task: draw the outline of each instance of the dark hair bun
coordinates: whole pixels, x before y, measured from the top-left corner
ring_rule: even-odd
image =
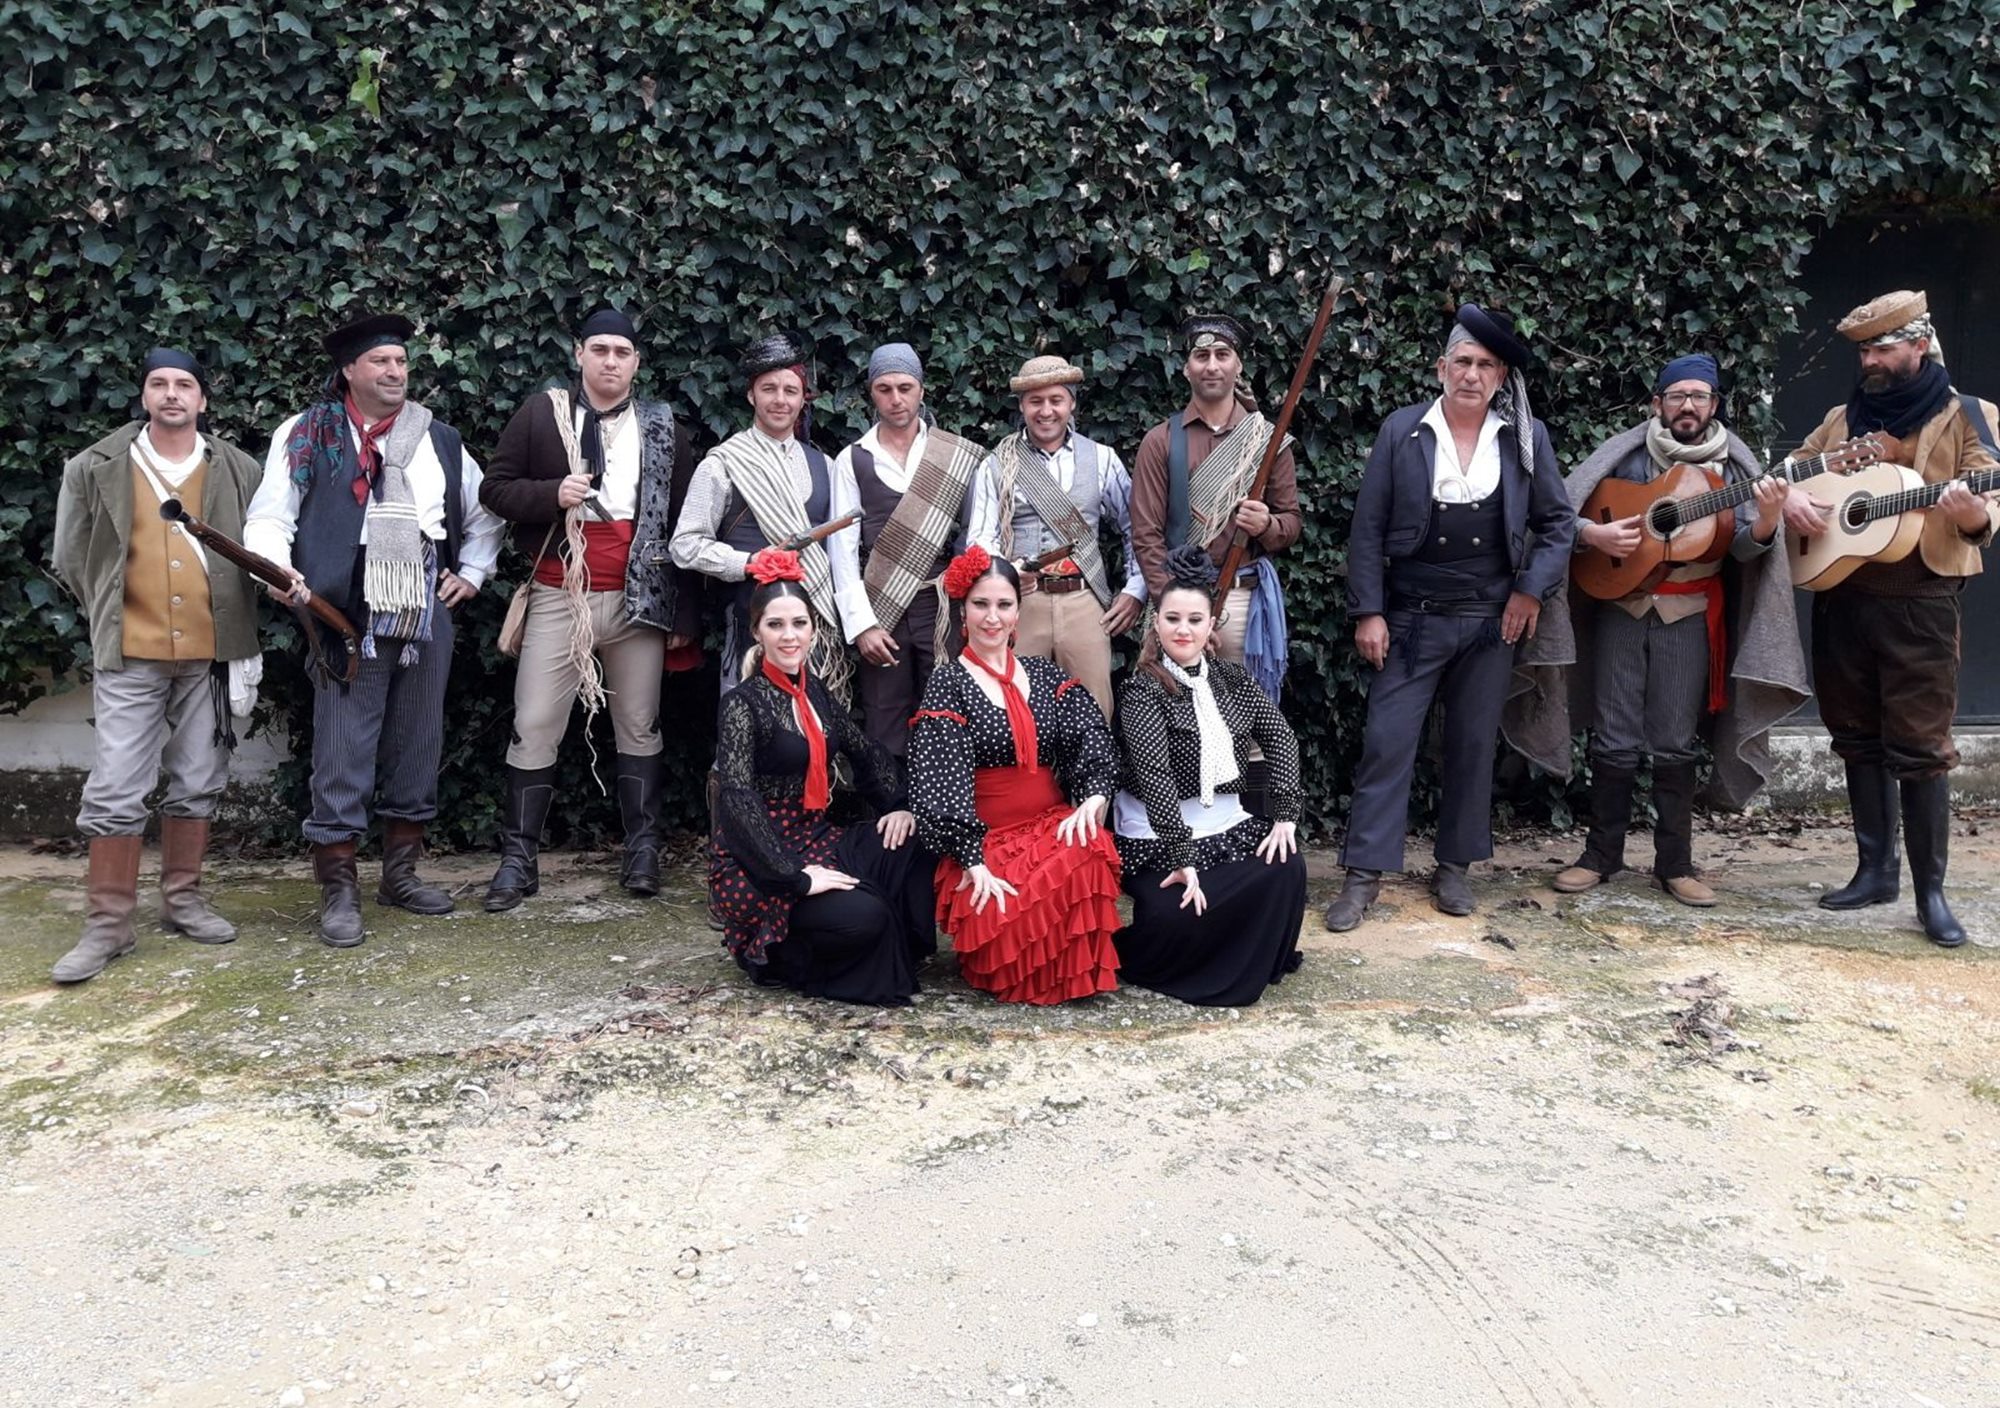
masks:
[[[1170,551],[1164,563],[1169,587],[1190,588],[1206,592],[1212,590],[1219,578],[1219,569],[1205,548],[1194,544],[1185,544]]]

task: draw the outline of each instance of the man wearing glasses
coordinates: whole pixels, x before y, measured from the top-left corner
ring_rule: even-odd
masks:
[[[1581,858],[1551,882],[1563,894],[1589,890],[1622,869],[1636,774],[1642,760],[1650,756],[1656,817],[1654,877],[1669,894],[1687,906],[1712,907],[1717,897],[1695,873],[1691,838],[1699,732],[1705,719],[1731,708],[1756,717],[1743,737],[1761,739],[1774,719],[1744,691],[1733,701],[1728,688],[1722,565],[1718,561],[1675,567],[1661,582],[1611,602],[1575,597],[1576,660],[1588,671],[1592,821]],[[1567,481],[1569,500],[1580,505],[1605,477],[1645,484],[1678,465],[1698,465],[1732,480],[1758,480],[1756,497],[1736,506],[1732,556],[1747,564],[1768,552],[1778,531],[1788,491],[1782,478],[1761,479],[1758,459],[1720,420],[1719,366],[1712,357],[1696,353],[1669,361],[1655,379],[1650,418],[1605,442]],[[1770,631],[1755,633],[1756,642],[1776,640],[1795,657],[1788,672],[1758,669],[1751,677],[1766,680],[1796,677],[1803,663],[1792,621],[1788,581],[1762,592],[1762,573],[1743,579],[1741,597],[1755,614],[1746,627],[1771,616]],[[1623,557],[1639,546],[1641,515],[1612,522],[1577,522],[1577,546]]]
[[[1442,395],[1395,411],[1383,424],[1363,474],[1348,542],[1347,604],[1359,654],[1375,670],[1344,848],[1345,884],[1325,914],[1328,929],[1354,929],[1379,892],[1382,871],[1403,869],[1410,789],[1426,718],[1434,700],[1443,707],[1443,787],[1435,846],[1434,905],[1442,913],[1465,916],[1475,909],[1466,868],[1492,854],[1491,791],[1497,738],[1518,644],[1533,637],[1544,599],[1563,589],[1576,523],[1546,429],[1529,407],[1524,372],[1531,354],[1506,316],[1468,303],[1459,308],[1436,371]]]

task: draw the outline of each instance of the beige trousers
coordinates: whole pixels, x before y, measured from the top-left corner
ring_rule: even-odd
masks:
[[[1049,657],[1075,677],[1091,693],[1108,720],[1114,707],[1111,685],[1111,646],[1102,624],[1103,609],[1092,592],[1086,589],[1059,594],[1036,591],[1026,594],[1020,603],[1016,655]]]
[[[510,768],[537,769],[553,765],[580,685],[579,672],[567,657],[572,618],[563,589],[536,583],[531,586],[516,684],[513,740],[505,757]],[[625,621],[623,592],[594,592],[586,597],[596,653],[601,662],[618,754],[652,757],[663,750],[658,716],[665,647],[665,634],[653,628]]]
[[[1250,588],[1239,586],[1231,589],[1226,600],[1223,620],[1219,622],[1215,636],[1215,649],[1220,658],[1239,664],[1244,660],[1247,629],[1247,620],[1252,594]]]

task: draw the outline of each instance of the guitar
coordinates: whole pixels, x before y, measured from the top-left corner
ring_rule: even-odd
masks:
[[[1935,505],[1950,482],[1962,483],[1974,495],[2000,490],[2000,469],[1981,471],[1956,480],[1928,483],[1914,470],[1898,464],[1883,464],[1851,475],[1829,476],[1801,483],[1801,489],[1835,505],[1826,533],[1817,538],[1798,537],[1789,559],[1794,586],[1820,592],[1838,584],[1869,560],[1890,563],[1902,560],[1916,547],[1924,525],[1923,511]]]
[[[1749,479],[1726,484],[1719,471],[1694,465],[1676,465],[1649,482],[1639,483],[1607,477],[1595,487],[1578,515],[1591,522],[1608,523],[1638,515],[1642,519],[1640,544],[1627,556],[1615,557],[1589,547],[1576,556],[1571,579],[1589,597],[1615,601],[1633,592],[1650,589],[1676,567],[1719,560],[1734,541],[1734,508],[1754,497],[1757,484],[1771,476],[1799,484],[1875,464],[1886,452],[1880,436],[1864,436],[1845,441],[1810,459],[1784,461]]]

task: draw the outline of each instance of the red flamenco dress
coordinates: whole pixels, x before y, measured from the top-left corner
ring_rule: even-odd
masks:
[[[1003,687],[1011,708],[992,703],[969,672],[985,665],[969,654],[933,672],[910,738],[910,792],[922,845],[940,856],[935,879],[937,924],[950,935],[966,982],[1007,1002],[1049,1005],[1116,989],[1118,958],[1111,937],[1119,927],[1120,860],[1108,824],[1083,844],[1066,844],[1057,835],[1058,824],[1083,798],[1116,794],[1119,763],[1115,740],[1091,694],[1052,661],[1036,657],[1015,659],[1010,673],[1030,683],[1026,701],[1012,683]],[[974,912],[971,887],[959,888],[968,868],[982,863],[1019,892]]]

